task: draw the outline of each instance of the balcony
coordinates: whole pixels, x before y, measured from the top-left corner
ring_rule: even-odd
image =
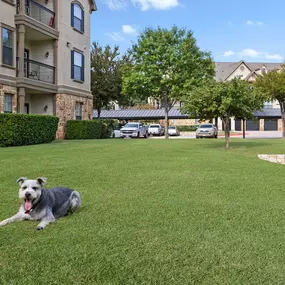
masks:
[[[55,12],[46,7],[34,0],[17,0],[16,12],[15,19],[15,24],[23,24],[33,29],[43,33],[53,38],[58,38],[58,32],[56,28],[55,22],[56,14]],[[24,14],[20,14],[20,1],[25,1],[24,10]],[[51,4],[54,1],[50,1]]]
[[[54,85],[55,81],[55,67],[44,64],[33,60],[28,59],[24,59],[24,69],[25,77],[31,79],[49,83]]]
[[[29,59],[24,59],[24,78],[19,78],[19,60],[17,57],[17,87],[23,87],[28,88],[32,90],[37,90],[45,92],[49,92],[53,93],[57,90],[57,86],[55,84],[55,67],[36,61]]]

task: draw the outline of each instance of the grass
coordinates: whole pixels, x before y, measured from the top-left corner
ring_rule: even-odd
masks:
[[[1,181],[0,220],[15,214],[20,203],[17,197],[18,187],[15,182],[19,176],[37,177],[45,175],[48,179],[47,187],[62,185],[77,189],[82,194],[83,206],[78,213],[61,219],[39,232],[35,230],[37,222],[23,222],[11,224],[0,229],[0,284],[18,285],[49,284],[71,285],[88,284],[176,284],[285,284],[284,246],[285,224],[284,166],[256,159],[258,153],[285,153],[284,140],[232,140],[232,150],[224,151],[224,139],[218,140],[125,140],[65,141],[46,145],[1,149]]]

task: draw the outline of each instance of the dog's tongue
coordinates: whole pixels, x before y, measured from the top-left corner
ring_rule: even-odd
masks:
[[[30,211],[32,207],[32,204],[30,200],[26,200],[24,204],[24,206],[26,211]]]

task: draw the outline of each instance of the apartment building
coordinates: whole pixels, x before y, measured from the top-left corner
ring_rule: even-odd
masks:
[[[60,117],[57,138],[63,138],[66,121],[72,119],[85,120],[92,119],[93,101],[90,86],[90,14],[97,9],[95,0],[0,0],[0,26],[1,30],[0,53],[0,112],[55,115]]]

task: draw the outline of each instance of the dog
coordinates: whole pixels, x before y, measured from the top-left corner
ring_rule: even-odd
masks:
[[[54,222],[58,219],[74,212],[80,208],[82,202],[80,195],[77,191],[64,187],[57,187],[49,189],[42,188],[48,179],[40,177],[35,180],[30,180],[25,177],[21,177],[15,182],[20,184],[19,194],[19,198],[25,202],[21,206],[17,214],[7,219],[3,220],[0,224],[0,228],[12,222],[27,220],[33,220],[31,221],[39,220],[40,222],[36,228],[38,230],[44,229],[49,223]]]

